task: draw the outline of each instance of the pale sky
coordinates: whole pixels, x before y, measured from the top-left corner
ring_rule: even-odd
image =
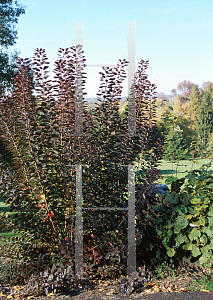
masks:
[[[171,89],[176,88],[178,83],[184,80],[189,80],[194,83],[200,85],[205,81],[213,81],[212,39],[213,35],[213,0],[181,0],[177,1],[173,0],[113,0],[80,0],[76,1],[70,0],[18,0],[19,3],[26,6],[26,13],[20,16],[17,27],[18,33],[16,48],[21,51],[20,56],[24,58],[32,57],[36,48],[44,48],[51,64],[51,72],[57,56],[58,49],[70,47],[75,45],[75,23],[68,23],[69,21],[88,22],[83,24],[83,49],[87,64],[116,64],[119,59],[128,59],[128,23],[121,23],[118,21],[136,21],[136,69],[140,59],[149,60],[150,65],[147,71],[151,82],[157,84],[157,92],[171,93]],[[85,67],[84,71],[88,74],[84,92],[88,93],[85,97],[96,97],[99,88],[101,67]],[[128,82],[126,78],[122,85],[123,89],[122,96],[127,96],[128,90]]]

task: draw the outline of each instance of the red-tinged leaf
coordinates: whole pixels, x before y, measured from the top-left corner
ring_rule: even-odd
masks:
[[[39,194],[38,199],[39,200],[41,195],[42,194]]]
[[[65,240],[68,240],[69,238],[70,237],[65,237]]]
[[[40,204],[37,204],[37,207],[44,207]]]
[[[44,217],[43,222],[46,222],[46,218],[45,219]]]
[[[54,215],[54,214],[51,210],[48,214],[48,215],[51,219]]]

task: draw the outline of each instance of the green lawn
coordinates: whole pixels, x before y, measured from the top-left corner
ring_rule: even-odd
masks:
[[[0,200],[0,211],[5,212],[8,216],[8,218],[9,220],[9,216],[14,214],[17,212],[9,212],[9,204],[7,205],[4,204],[4,199],[6,198],[4,198]],[[0,234],[3,233],[2,235],[3,237],[1,241],[0,240],[0,244],[4,244],[3,238],[5,237],[9,237],[18,236],[18,234],[14,234],[13,232],[3,232],[0,227]]]
[[[186,175],[187,174],[187,170],[195,169],[199,169],[202,165],[202,164],[207,163],[211,160],[209,159],[197,159],[199,162],[199,164],[193,164],[192,166],[192,162],[188,161],[180,161],[179,164],[178,168],[177,177],[180,178]],[[164,176],[168,175],[171,176],[172,174],[172,163],[171,163],[161,160],[160,163],[159,168],[162,172]],[[3,211],[9,214],[7,215],[9,216],[15,213],[15,212],[10,213],[8,206],[10,205],[5,205],[4,203],[4,199],[1,199],[0,202],[0,211]],[[5,233],[2,232],[0,227],[0,234],[3,233],[3,234],[2,235],[3,237],[16,236],[18,236],[17,234],[15,235],[14,234],[13,232]],[[176,165],[178,165],[174,163],[173,168],[173,176],[176,176]],[[161,183],[165,183],[165,179],[161,179],[157,182]],[[213,170],[213,164],[209,169],[209,170]],[[137,166],[137,162],[135,165]],[[1,242],[2,244],[2,239]]]
[[[200,162],[198,163],[200,164],[193,163],[190,161],[183,160],[178,162],[177,175],[178,179],[187,175],[187,170],[193,170],[198,169],[204,164],[206,164],[210,162],[210,159],[195,159]],[[163,176],[172,176],[172,164],[173,163],[162,160],[159,160],[160,163],[158,167],[162,172]],[[177,163],[174,163],[173,166],[173,176],[176,177],[176,169]],[[162,179],[159,179],[158,182],[160,183],[165,184],[165,180],[166,178]],[[212,164],[210,168],[207,170],[213,170],[213,161]],[[137,165],[137,164],[138,163],[134,164]]]

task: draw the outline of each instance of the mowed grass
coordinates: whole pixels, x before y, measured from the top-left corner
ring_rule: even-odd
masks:
[[[192,161],[189,161],[183,160],[178,163],[177,176],[179,178],[183,177],[187,175],[187,171],[192,169],[193,170],[198,169],[204,164],[210,163],[210,159],[197,159],[199,162],[199,164],[192,163]],[[163,176],[168,176],[172,176],[172,163],[162,160],[161,160],[158,168],[162,171]],[[9,204],[7,205],[4,204],[4,200],[7,198],[2,198],[4,199],[0,199],[0,211],[1,211],[5,212],[8,216],[8,220],[9,219],[11,218],[9,217],[17,212],[9,212]],[[8,237],[19,236],[19,234],[14,234],[14,232],[2,232],[0,227],[0,236],[2,233],[2,237]],[[177,163],[173,163],[173,176],[176,176],[176,169]],[[160,179],[156,182],[165,184],[165,180],[166,178],[165,177],[162,179]],[[135,165],[138,169],[140,169],[139,165],[136,162]],[[213,163],[210,168],[207,170],[213,170]],[[0,244],[4,243],[3,239],[0,239]]]
[[[176,166],[177,168],[177,178],[181,178],[187,175],[187,172],[193,170],[198,169],[204,164],[210,163],[211,159],[195,159],[199,162],[198,164],[191,162],[193,161],[186,160],[182,160],[178,162],[178,166],[177,167],[177,163],[173,163],[173,176],[176,177]],[[172,163],[167,161],[161,160],[159,162],[158,169],[162,171],[162,175],[165,177],[163,179],[159,179],[158,182],[161,184],[165,184],[166,176],[172,176]],[[213,161],[212,164],[208,169],[209,170],[213,170]],[[137,166],[137,162],[135,165]]]
[[[17,212],[10,212],[10,207],[9,209],[10,204],[6,205],[4,204],[4,200],[7,198],[3,198],[1,199],[0,200],[0,210],[1,212],[5,212],[8,216],[8,220],[12,219],[9,217],[11,216]],[[13,237],[19,236],[21,234],[15,234],[13,231],[7,232],[2,231],[2,228],[0,228],[0,235],[2,235],[2,239],[0,241],[0,245],[2,244],[6,244],[6,242],[4,242],[4,238]]]

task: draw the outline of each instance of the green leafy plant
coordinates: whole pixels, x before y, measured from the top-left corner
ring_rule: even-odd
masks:
[[[20,237],[13,238],[11,245],[5,245],[2,251],[6,251],[8,256],[23,259],[28,266],[30,261],[34,261],[36,265],[29,267],[20,264],[21,271],[16,282],[27,282],[32,274],[35,274],[34,282],[41,281],[47,276],[50,283],[55,280],[73,278],[73,267],[75,227],[75,194],[76,164],[89,165],[88,172],[83,171],[83,182],[87,184],[83,189],[86,206],[113,206],[120,205],[126,194],[126,188],[127,168],[121,168],[121,164],[129,165],[142,154],[146,157],[143,169],[150,169],[157,166],[157,162],[161,156],[161,140],[156,141],[154,152],[150,153],[150,145],[155,107],[155,86],[147,80],[146,70],[149,62],[141,61],[135,79],[137,127],[137,136],[127,135],[127,116],[120,121],[118,113],[118,105],[122,87],[116,87],[124,77],[120,73],[125,73],[123,69],[127,62],[119,60],[118,67],[113,71],[117,78],[117,82],[107,69],[101,74],[105,81],[105,89],[102,93],[104,99],[90,116],[85,108],[84,101],[79,101],[77,96],[78,74],[78,68],[74,67],[75,63],[81,65],[82,59],[82,53],[81,46],[64,49],[59,49],[59,58],[55,64],[55,87],[48,77],[48,62],[44,49],[36,49],[35,55],[32,62],[28,59],[19,59],[17,66],[18,71],[14,79],[14,92],[9,96],[1,95],[0,135],[12,155],[13,167],[9,168],[10,172],[9,176],[1,185],[3,196],[7,197],[6,204],[10,203],[10,211],[16,211],[9,225],[5,215],[0,216],[6,231],[12,230],[21,233]],[[116,213],[107,214],[102,218],[99,214],[93,215],[93,219],[85,223],[84,229],[85,276],[95,271],[102,276],[109,276],[110,272],[106,273],[107,259],[103,259],[107,252],[112,257],[113,269],[117,272],[119,264],[124,267],[125,247],[121,241],[126,235],[125,228],[121,226],[122,218]],[[82,107],[83,129],[82,135],[76,134],[75,113],[78,107]],[[108,233],[113,233],[113,237],[104,237],[102,227],[109,222]],[[149,174],[144,179],[150,183],[157,177]],[[85,212],[82,217],[87,221],[92,215]],[[8,181],[15,191],[8,190]],[[136,205],[139,212],[141,203]],[[79,83],[83,91],[83,82]],[[125,135],[118,138],[120,133]],[[36,98],[33,93],[35,88]],[[115,261],[113,256],[118,257]],[[112,174],[116,170],[117,174]]]
[[[186,284],[189,290],[191,291],[195,291],[206,290],[212,292],[213,290],[213,285],[212,276],[210,275],[205,275],[198,279],[194,279],[192,283],[193,284]]]
[[[172,277],[174,278],[176,276],[174,268],[174,264],[169,264],[166,262],[164,262],[158,266],[155,271],[155,277],[158,279],[164,279],[168,277]]]
[[[165,152],[164,153],[164,159],[167,160],[174,160],[172,161],[179,159],[177,160],[183,159],[182,153],[185,149],[186,151],[186,143],[184,139],[183,138],[180,128],[177,126],[178,127],[171,128],[164,145]]]
[[[200,265],[211,266],[213,261],[212,250],[212,235],[213,231],[212,222],[213,213],[212,215],[213,203],[212,193],[213,185],[213,172],[207,169],[212,164],[211,163],[204,165],[198,170],[189,171],[185,178],[178,179],[173,177],[168,177],[166,180],[166,184],[171,184],[171,193],[164,197],[163,198],[161,203],[151,208],[157,212],[161,212],[159,224],[154,225],[158,234],[162,239],[162,243],[166,249],[167,257],[173,257],[180,260],[185,256],[192,256],[195,260],[199,260]]]

